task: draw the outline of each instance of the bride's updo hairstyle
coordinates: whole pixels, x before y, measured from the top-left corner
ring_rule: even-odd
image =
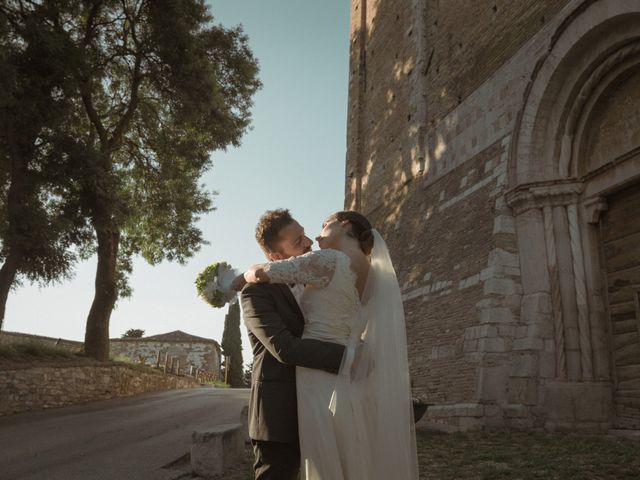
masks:
[[[361,250],[367,255],[370,255],[374,244],[374,239],[372,229],[373,227],[365,216],[355,211],[341,211],[332,215],[329,220],[334,219],[340,222],[346,221],[350,223],[351,229],[348,235],[354,238],[359,242]]]

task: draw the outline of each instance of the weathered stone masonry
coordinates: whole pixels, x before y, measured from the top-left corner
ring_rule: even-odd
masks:
[[[221,349],[219,344],[214,340],[188,334],[179,330],[173,332],[136,339],[110,339],[110,349],[112,356],[116,357],[120,356],[125,357],[133,361],[138,361],[141,357],[147,365],[155,365],[159,351],[162,355],[161,361],[164,361],[166,353],[180,362],[180,373],[188,373],[189,367],[193,366],[208,372],[219,374],[221,362]]]
[[[0,416],[28,411],[52,408],[93,401],[133,395],[148,392],[182,388],[190,388],[199,387],[199,382],[190,377],[180,377],[173,375],[166,375],[159,372],[144,372],[125,365],[87,365],[86,361],[78,365],[72,365],[67,361],[56,366],[54,361],[42,366],[32,366],[28,368],[0,368],[0,384],[2,388],[0,395]]]
[[[640,0],[565,0],[530,2],[488,2],[396,0],[352,0],[350,69],[345,206],[363,211],[387,237],[404,294],[414,392],[433,404],[426,420],[466,428],[501,425],[590,431],[640,427],[640,216],[633,209],[640,201]]]

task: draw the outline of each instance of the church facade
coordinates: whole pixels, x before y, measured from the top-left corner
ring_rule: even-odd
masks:
[[[461,429],[495,426],[580,431],[640,428],[640,0],[562,0],[470,2],[463,0],[352,0],[345,206],[365,213],[388,241],[403,293],[414,394],[430,404],[425,422]]]

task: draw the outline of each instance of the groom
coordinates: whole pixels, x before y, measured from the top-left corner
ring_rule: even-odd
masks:
[[[256,480],[297,480],[300,468],[295,373],[295,365],[336,372],[340,367],[344,346],[311,339],[301,339],[305,320],[298,304],[304,285],[264,284],[248,284],[242,291],[241,298],[244,319],[254,354],[249,411],[249,432],[255,455],[254,471]],[[261,218],[256,228],[256,239],[269,261],[282,260],[309,252],[313,242],[306,236],[303,228],[291,216],[289,210],[280,209],[266,212]]]

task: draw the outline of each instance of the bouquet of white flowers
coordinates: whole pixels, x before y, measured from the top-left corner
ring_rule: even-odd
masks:
[[[214,308],[222,308],[225,304],[235,302],[238,293],[231,289],[231,284],[235,277],[240,273],[235,270],[226,262],[218,262],[210,265],[198,274],[195,282],[198,295]]]

